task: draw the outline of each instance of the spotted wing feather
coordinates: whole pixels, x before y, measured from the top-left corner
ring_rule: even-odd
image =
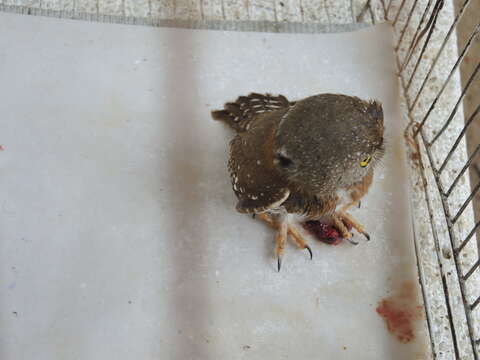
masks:
[[[226,103],[223,110],[218,110],[212,111],[212,117],[216,120],[223,121],[238,132],[248,131],[252,123],[257,118],[259,114],[263,114],[285,108],[287,108],[293,104],[288,101],[287,98],[282,95],[275,96],[270,94],[264,94],[252,93],[247,96],[239,96],[235,102]]]
[[[237,206],[237,211],[245,213],[259,213],[279,208],[290,195],[290,191],[286,182],[279,174],[273,163],[271,147],[275,129],[280,119],[287,110],[281,110],[267,114],[247,132],[239,133],[232,141],[230,145],[230,158],[228,166],[234,191],[239,200]]]
[[[245,148],[241,137],[237,136],[231,143],[231,154],[237,154],[241,152],[246,156],[243,157],[232,155],[228,165],[234,192],[238,199],[238,202],[236,207],[237,211],[244,213],[259,213],[278,208],[288,197],[291,191],[283,183],[278,181],[274,172],[263,164],[260,160],[250,161],[259,154],[253,154]]]

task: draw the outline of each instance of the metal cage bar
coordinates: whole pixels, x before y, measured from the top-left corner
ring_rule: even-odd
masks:
[[[467,245],[471,245],[476,233],[480,228],[479,220],[463,239],[456,226],[460,218],[471,205],[474,198],[480,189],[480,183],[476,184],[457,210],[452,209],[449,199],[460,184],[460,180],[466,178],[480,149],[480,143],[468,157],[446,192],[442,178],[453,155],[462,146],[469,128],[475,120],[480,110],[480,104],[470,115],[454,139],[439,167],[435,164],[439,154],[434,155],[433,146],[453,126],[454,118],[456,123],[466,94],[480,69],[480,62],[476,67],[455,100],[455,105],[446,118],[432,116],[436,111],[448,85],[453,78],[458,78],[459,69],[480,30],[480,22],[472,31],[466,43],[448,74],[443,81],[437,94],[430,100],[425,94],[426,85],[453,35],[463,15],[468,9],[470,0],[465,1],[452,21],[446,34],[441,41],[437,52],[430,63],[424,56],[434,36],[439,37],[436,27],[437,20],[442,14],[444,1],[437,0],[426,23],[426,16],[431,6],[431,1],[412,1],[407,6],[407,1],[402,1],[396,13],[387,12],[393,23],[399,38],[396,44],[398,74],[400,79],[402,94],[408,110],[409,126],[406,133],[418,148],[423,148],[425,160],[428,164],[423,164],[422,156],[419,157],[420,167],[424,184],[428,183],[424,173],[428,166],[433,175],[438,195],[441,200],[442,210],[446,224],[450,246],[453,251],[453,263],[460,290],[468,331],[471,355],[467,358],[480,359],[480,335],[476,332],[473,312],[478,306],[480,298],[477,294],[473,301],[469,300],[468,281],[472,281],[473,275],[480,269],[480,257],[467,269],[463,272],[460,255]],[[455,359],[463,359],[460,349],[455,326],[452,320],[453,313],[450,290],[446,280],[446,271],[440,255],[441,248],[433,219],[435,209],[431,206],[429,190],[425,186],[425,194],[434,238],[438,267],[440,273],[449,319]],[[429,139],[425,128],[429,124],[442,124],[440,129]],[[414,13],[424,10],[411,38],[406,35],[408,30],[415,29]],[[412,99],[409,94],[414,84],[419,86]],[[423,113],[418,107],[419,101],[425,102],[424,108],[428,110]],[[418,47],[422,37],[427,34],[422,46]],[[432,345],[433,357],[439,356]],[[416,56],[415,66],[410,62]],[[418,72],[421,65],[423,72]]]

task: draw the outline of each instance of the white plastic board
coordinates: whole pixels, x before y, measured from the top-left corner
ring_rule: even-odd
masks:
[[[0,356],[1,360],[108,359],[426,359],[427,337],[422,319],[414,323],[412,342],[402,343],[391,333],[375,310],[382,299],[400,294],[406,285],[413,289],[410,307],[420,304],[407,192],[408,185],[398,100],[390,26],[383,25],[353,33],[318,35],[252,33],[134,27],[0,14],[0,183]],[[373,239],[355,247],[347,243],[334,247],[309,239],[315,259],[289,245],[281,272],[277,274],[272,229],[234,210],[235,201],[227,171],[228,143],[233,134],[223,125],[210,119],[209,111],[252,91],[283,94],[292,100],[323,92],[336,92],[381,100],[385,111],[387,151],[382,167],[378,168],[370,193],[353,215],[364,223]]]

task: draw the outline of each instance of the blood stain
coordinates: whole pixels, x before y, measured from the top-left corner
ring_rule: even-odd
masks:
[[[376,309],[376,311],[384,320],[387,326],[388,331],[402,343],[410,343],[415,337],[415,328],[416,322],[422,319],[422,306],[418,305],[417,303],[414,285],[410,282],[404,282],[401,287],[399,292],[380,301]]]

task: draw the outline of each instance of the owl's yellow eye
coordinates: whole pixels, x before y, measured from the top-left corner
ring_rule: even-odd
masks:
[[[369,154],[364,160],[360,162],[360,166],[362,167],[366,167],[369,163],[370,162],[372,157]]]

